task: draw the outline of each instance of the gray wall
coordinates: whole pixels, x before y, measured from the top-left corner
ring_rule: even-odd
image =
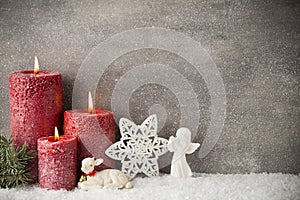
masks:
[[[46,70],[61,72],[63,77],[63,100],[65,110],[72,108],[72,88],[77,72],[86,56],[99,44],[114,34],[139,27],[161,27],[176,30],[200,42],[215,62],[222,76],[226,92],[227,110],[223,133],[213,150],[203,159],[198,158],[198,153],[187,156],[193,171],[212,173],[279,172],[300,173],[300,119],[299,76],[300,6],[299,1],[229,1],[225,0],[187,1],[168,0],[164,1],[76,1],[6,1],[0,0],[0,54],[1,78],[0,133],[9,135],[9,111],[8,74],[13,71],[32,68],[34,55],[38,55],[41,67]],[[115,60],[107,69],[100,81],[97,90],[97,107],[110,109],[111,91],[114,86],[114,80],[133,67],[148,63],[162,63],[172,67],[185,75],[193,87],[199,101],[201,117],[199,121],[200,126],[193,141],[203,143],[210,121],[210,97],[202,77],[194,75],[192,66],[180,57],[169,52],[151,49],[144,49],[126,54]],[[159,134],[166,137],[175,133],[180,119],[180,110],[173,92],[159,85],[152,84],[141,87],[134,91],[130,100],[131,118],[140,123],[148,114],[148,108],[154,103],[159,103],[165,106],[168,116],[165,126]],[[122,67],[122,73],[116,70]],[[142,107],[141,101],[146,101]]]

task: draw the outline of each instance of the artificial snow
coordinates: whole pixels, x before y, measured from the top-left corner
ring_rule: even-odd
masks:
[[[0,189],[0,200],[40,200],[44,199],[48,200],[88,200],[105,200],[112,199],[116,200],[120,199],[125,200],[162,199],[177,199],[184,200],[189,199],[196,200],[229,199],[233,200],[237,199],[258,200],[260,199],[267,200],[271,199],[300,200],[300,175],[284,174],[278,173],[276,174],[238,174],[234,175],[214,174],[195,174],[194,177],[182,179],[172,177],[169,175],[163,175],[159,177],[145,178],[138,177],[133,180],[134,188],[132,189],[113,190],[103,189],[97,189],[89,191],[85,191],[78,189],[71,191],[62,190],[58,191],[42,189],[37,186],[29,186],[21,188],[7,189]]]

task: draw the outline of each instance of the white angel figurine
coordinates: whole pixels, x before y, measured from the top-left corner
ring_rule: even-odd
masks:
[[[171,136],[169,139],[168,144],[168,149],[170,152],[174,152],[171,165],[171,176],[177,177],[180,178],[188,177],[192,176],[192,172],[186,160],[186,158],[185,154],[191,154],[201,145],[198,143],[192,143],[191,140],[191,133],[189,129],[187,128],[179,128],[176,133],[176,137]]]

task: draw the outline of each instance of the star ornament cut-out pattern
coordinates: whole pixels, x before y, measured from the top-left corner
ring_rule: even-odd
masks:
[[[143,173],[148,176],[159,176],[158,157],[162,155],[168,151],[167,146],[168,140],[157,136],[157,126],[158,124],[156,115],[150,115],[141,125],[137,125],[133,122],[125,118],[121,118],[119,122],[119,126],[121,134],[121,140],[113,144],[105,151],[106,155],[116,160],[121,160],[122,166],[122,170],[127,176],[130,179],[134,178],[138,173]]]

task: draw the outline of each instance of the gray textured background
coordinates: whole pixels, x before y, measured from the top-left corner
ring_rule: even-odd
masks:
[[[61,72],[63,77],[64,109],[71,109],[72,86],[78,69],[86,56],[95,46],[116,33],[139,27],[163,27],[181,32],[200,42],[215,62],[223,78],[227,97],[227,113],[223,133],[213,151],[203,159],[198,159],[197,153],[187,156],[193,171],[213,173],[277,172],[300,173],[300,116],[299,77],[300,5],[299,1],[229,1],[225,0],[187,1],[168,0],[164,1],[139,1],[135,0],[117,1],[91,1],[85,2],[77,1],[0,1],[0,55],[1,77],[0,132],[9,136],[9,111],[8,74],[13,71],[32,68],[34,55],[38,55],[42,69]],[[201,116],[198,134],[194,140],[201,143],[206,133],[210,118],[209,104],[210,100],[205,83],[199,76],[193,76],[193,68],[185,61],[174,54],[152,49],[146,49],[126,54],[114,61],[100,80],[97,92],[97,106],[110,109],[111,90],[114,86],[113,81],[133,66],[154,62],[168,64],[187,76],[197,94],[200,105]],[[160,134],[166,137],[176,132],[180,115],[176,99],[172,91],[155,84],[144,86],[133,92],[130,102],[132,118],[138,123],[148,116],[148,109],[154,102],[163,104],[168,113],[166,125]],[[124,71],[117,73],[113,70],[121,66]],[[140,105],[141,100],[147,100],[144,106]]]

